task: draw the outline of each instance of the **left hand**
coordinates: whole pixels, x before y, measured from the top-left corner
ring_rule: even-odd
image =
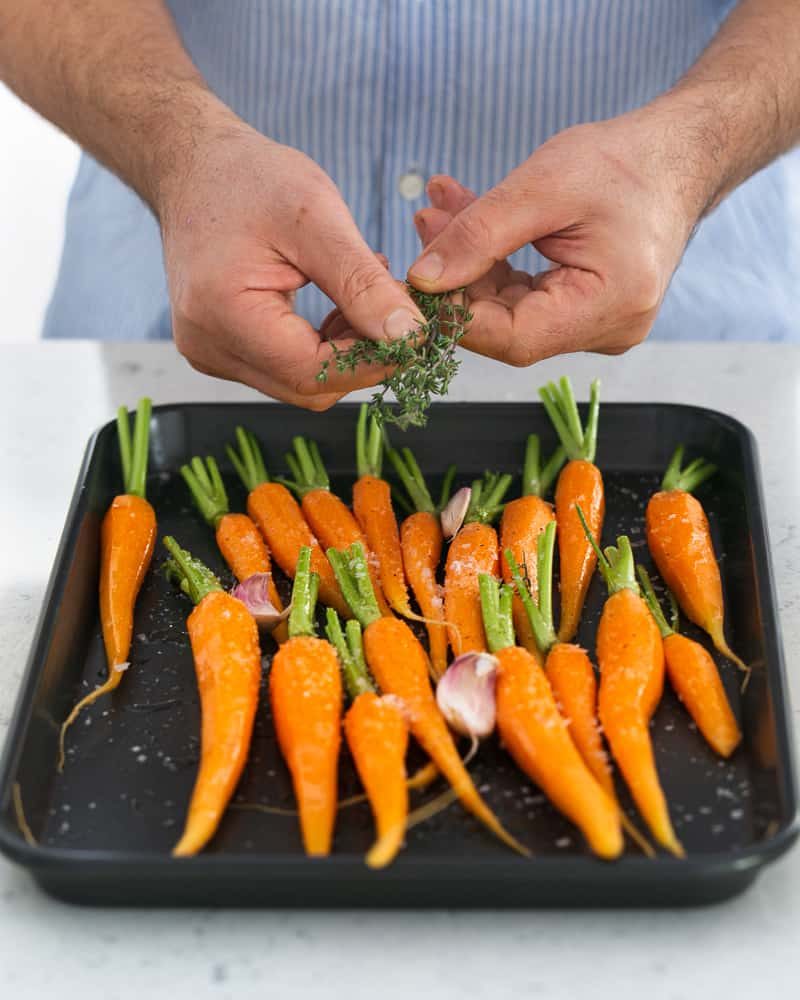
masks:
[[[713,192],[713,171],[696,149],[690,121],[677,107],[645,109],[604,122],[574,127],[553,137],[494,188],[478,198],[450,177],[434,177],[428,185],[433,208],[418,212],[415,221],[426,249],[409,271],[409,281],[423,291],[434,292],[466,286],[472,320],[464,347],[520,367],[557,354],[589,350],[616,355],[639,343],[647,335],[687,243]],[[505,258],[529,242],[556,266],[535,276],[512,269]]]

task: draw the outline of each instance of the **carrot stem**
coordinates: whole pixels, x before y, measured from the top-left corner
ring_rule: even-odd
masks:
[[[404,448],[399,452],[390,448],[387,451],[388,457],[403,485],[416,511],[435,515],[437,511],[422,473],[410,448]]]
[[[717,470],[717,466],[701,458],[697,458],[682,469],[683,454],[685,450],[683,445],[679,445],[675,450],[663,477],[661,487],[664,491],[679,490],[690,493],[694,492],[702,482],[714,475]]]
[[[557,385],[551,382],[540,389],[540,397],[568,458],[572,460],[582,460],[593,463],[595,459],[599,416],[599,380],[595,379],[590,385],[590,401],[585,427],[582,425],[571,382],[567,376],[563,376]]]
[[[618,536],[617,541],[617,546],[609,546],[602,552],[588,525],[580,505],[576,503],[575,508],[585,533],[597,557],[600,570],[608,587],[609,595],[628,588],[639,595],[639,589],[636,579],[634,558],[630,542],[627,536]]]
[[[550,488],[566,459],[566,453],[563,446],[559,445],[545,465],[541,468],[541,451],[539,435],[531,434],[527,437],[522,479],[522,496],[530,495],[544,497]]]
[[[500,474],[486,471],[482,478],[474,480],[471,487],[471,494],[469,506],[463,523],[477,522],[489,525],[503,509],[503,498],[511,484],[513,477],[509,474]]]
[[[556,525],[553,520],[542,530],[537,541],[537,577],[538,593],[536,602],[519,566],[510,549],[505,549],[505,557],[511,571],[515,587],[528,617],[538,646],[541,652],[546,655],[558,640],[553,623],[552,594],[553,561],[556,532]]]
[[[489,574],[482,573],[478,577],[481,606],[488,647],[492,653],[515,645],[515,636],[512,618],[513,587],[506,584],[501,585],[497,579]]]
[[[138,403],[136,412],[132,440],[131,436],[128,410],[124,407],[120,407],[117,414],[117,429],[124,484],[124,493],[144,499],[146,494],[146,483],[148,459],[149,429],[152,406],[150,398],[144,397]]]
[[[301,436],[295,436],[293,440],[294,455],[290,453],[285,456],[287,464],[294,478],[293,480],[282,479],[278,480],[298,494],[300,498],[315,490],[330,490],[330,480],[317,445],[314,441],[309,441]]]
[[[181,466],[180,472],[190,491],[194,501],[203,518],[215,530],[223,517],[229,513],[229,502],[216,460],[210,455],[204,460],[196,455],[191,459],[191,463]]]
[[[363,403],[360,407],[356,431],[356,456],[357,474],[359,478],[366,476],[381,479],[384,436],[381,425],[374,415],[370,415],[369,404]]]
[[[364,692],[375,692],[376,688],[370,677],[364,654],[362,633],[360,624],[354,619],[349,620],[343,630],[339,617],[334,609],[328,608],[326,612],[326,634],[330,643],[335,647],[340,660],[348,693],[352,701]]]
[[[248,492],[252,492],[257,486],[270,481],[258,442],[254,434],[238,425],[235,432],[239,448],[239,452],[231,445],[226,446],[226,452],[230,460]]]
[[[223,590],[222,584],[212,571],[199,560],[194,557],[186,550],[182,548],[172,536],[164,536],[163,543],[172,556],[164,564],[164,569],[168,578],[176,582],[194,604],[198,604],[211,592]]]
[[[381,617],[381,614],[370,579],[368,566],[363,546],[357,542],[344,551],[328,549],[327,556],[346,601],[356,618],[364,628]]]
[[[307,546],[302,546],[298,557],[292,591],[291,603],[291,610],[288,622],[288,633],[290,638],[302,636],[311,637],[316,637],[316,628],[314,620],[314,610],[316,605],[319,586],[319,575],[311,572],[311,548]]]
[[[442,484],[437,510],[442,511],[449,501],[451,496],[453,483],[456,473],[456,464],[450,464],[446,469]]]
[[[650,577],[643,565],[637,565],[636,569],[642,589],[642,595],[650,610],[663,638],[675,633],[675,629],[669,625],[664,615],[656,595]]]

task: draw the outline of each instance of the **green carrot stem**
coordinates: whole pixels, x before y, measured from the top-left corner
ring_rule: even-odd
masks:
[[[123,489],[127,493],[131,477],[132,447],[128,409],[120,405],[117,412],[117,435],[123,475]]]
[[[296,566],[291,599],[291,609],[288,621],[288,633],[290,637],[308,636],[313,638],[316,634],[314,616],[319,584],[319,578],[318,574],[311,572],[311,550],[309,546],[303,546],[300,551]]]
[[[571,382],[567,376],[563,376],[557,385],[551,382],[540,389],[540,396],[568,458],[572,460],[584,460],[593,463],[595,458],[599,415],[599,380],[595,380],[591,383],[589,408],[585,429],[582,425]]]
[[[226,452],[248,493],[263,483],[269,482],[269,478],[258,442],[254,434],[239,425],[235,431],[239,452],[231,445],[226,446]]]
[[[360,694],[376,690],[370,678],[364,657],[361,627],[356,620],[348,621],[346,626],[347,632],[343,631],[339,617],[334,609],[328,608],[326,612],[326,633],[329,641],[336,648],[349,696],[354,701]]]
[[[533,631],[536,642],[543,655],[547,654],[557,640],[552,618],[552,608],[547,618],[541,609],[540,605],[534,602],[530,589],[517,562],[510,549],[505,549],[505,557],[511,570],[514,586],[525,610]],[[543,580],[540,576],[539,583],[539,597],[541,602]]]
[[[488,524],[493,521],[503,508],[502,500],[512,481],[512,475],[486,472],[482,478],[474,480],[472,484],[470,501],[465,518],[465,523],[476,522]]]
[[[216,461],[211,455],[204,460],[196,455],[191,459],[191,463],[181,466],[180,472],[189,489],[195,503],[203,518],[215,530],[220,521],[229,511],[228,497]]]
[[[317,444],[298,435],[292,439],[294,453],[288,453],[285,458],[294,480],[283,479],[279,480],[302,497],[315,490],[330,490],[329,476],[321,457]]]
[[[356,542],[344,551],[328,548],[327,555],[344,597],[356,618],[364,628],[382,616],[380,612],[370,578],[365,552],[360,542]]]
[[[177,583],[194,604],[198,604],[211,592],[223,590],[221,583],[212,571],[199,560],[193,557],[188,551],[183,549],[172,536],[164,536],[163,543],[172,557],[163,564],[167,577]]]
[[[426,484],[425,480],[412,452],[409,448],[403,448],[401,453],[390,447],[387,451],[387,455],[396,473],[407,493],[415,510],[419,512],[436,513],[436,509]]]
[[[538,607],[544,621],[554,636],[553,620],[552,597],[553,565],[556,534],[556,522],[551,520],[540,534],[537,540],[537,569]]]
[[[674,452],[663,477],[661,488],[666,491],[679,490],[692,493],[706,480],[716,473],[717,466],[701,458],[695,459],[684,468],[682,466],[684,451],[684,445],[679,445]]]
[[[501,585],[497,579],[489,574],[480,574],[478,578],[482,613],[489,651],[494,652],[516,645],[512,619],[512,610],[513,588],[508,585]]]
[[[546,495],[566,459],[566,455],[563,446],[559,445],[545,465],[541,468],[541,452],[539,435],[532,434],[527,437],[522,480],[522,495],[531,495],[542,497]]]
[[[128,410],[124,407],[119,407],[117,414],[117,432],[123,476],[123,487],[126,494],[145,498],[148,459],[149,429],[152,407],[151,400],[144,396],[138,403],[134,422],[133,437],[131,438]]]
[[[446,469],[441,488],[437,512],[441,512],[450,500],[453,484],[457,470],[455,464],[450,464]]]
[[[598,566],[608,587],[609,595],[624,589],[630,589],[639,595],[639,588],[636,580],[635,565],[631,545],[628,536],[618,536],[617,541],[617,547],[609,546],[602,552],[590,529],[580,506],[576,503],[575,508],[582,525],[584,532],[598,559]]]
[[[381,478],[384,440],[383,430],[379,421],[374,415],[370,415],[369,404],[363,402],[359,410],[356,432],[356,461],[358,477],[369,476],[376,478]]]
[[[643,565],[637,565],[636,569],[642,589],[642,595],[656,623],[663,638],[675,633],[673,628],[671,628],[667,622],[657,598],[649,576]]]

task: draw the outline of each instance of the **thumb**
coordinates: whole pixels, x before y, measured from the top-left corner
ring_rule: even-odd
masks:
[[[325,233],[309,227],[299,237],[300,269],[330,297],[346,318],[352,330],[359,336],[374,340],[396,339],[418,328],[424,321],[422,315],[401,283],[394,279],[384,264],[369,248],[351,217],[339,213],[334,232]]]
[[[408,279],[416,287],[428,292],[437,292],[471,284],[487,273],[494,265],[525,245],[548,234],[550,221],[539,203],[546,204],[545,199],[532,195],[530,176],[523,179],[519,168],[498,185],[461,210],[436,238],[432,240],[408,271]]]

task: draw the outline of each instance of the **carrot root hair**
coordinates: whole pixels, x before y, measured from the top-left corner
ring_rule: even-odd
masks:
[[[58,773],[62,773],[65,763],[65,743],[66,733],[83,709],[90,705],[103,695],[112,692],[120,683],[123,673],[127,670],[130,664],[126,662],[113,666],[110,674],[106,681],[97,687],[75,705],[61,727],[59,735],[59,743],[57,769]]]

